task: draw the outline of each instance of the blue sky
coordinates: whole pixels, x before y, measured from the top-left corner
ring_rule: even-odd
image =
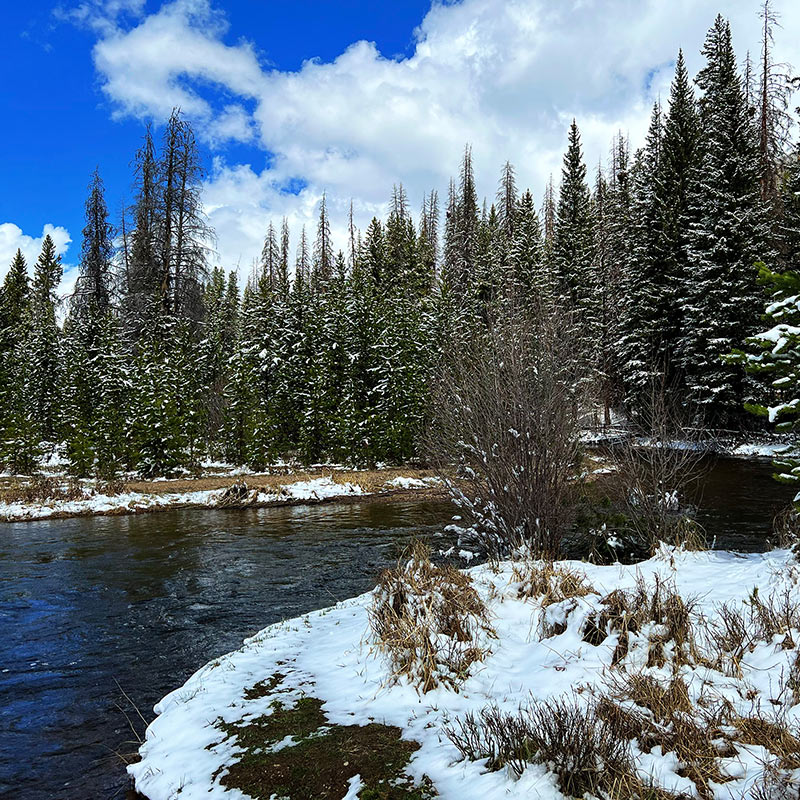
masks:
[[[35,1],[7,4],[0,36],[2,51],[0,111],[5,122],[0,128],[0,221],[12,221],[24,231],[37,235],[48,222],[66,227],[73,239],[70,256],[76,251],[87,182],[96,165],[106,183],[109,206],[115,214],[130,191],[130,161],[141,139],[144,120],[132,117],[114,118],[114,102],[103,94],[91,54],[96,37],[93,30],[64,17],[76,4]],[[425,0],[378,4],[371,0],[348,0],[344,2],[316,2],[309,0],[252,1],[232,0],[223,4],[231,28],[226,38],[234,42],[241,37],[256,39],[262,64],[282,70],[297,70],[307,58],[333,59],[355,39],[374,40],[384,54],[405,56],[413,44],[412,33],[430,4]],[[260,148],[229,142],[222,150],[229,159],[263,165],[268,155]],[[161,3],[147,2],[143,11],[154,13]],[[210,165],[213,150],[203,147],[204,160]],[[260,37],[258,31],[275,31]]]
[[[259,250],[268,221],[288,216],[295,241],[302,225],[312,226],[323,190],[327,195],[335,234],[342,237],[351,198],[360,226],[383,211],[393,183],[403,181],[414,209],[430,188],[444,194],[466,143],[472,144],[480,192],[492,198],[502,163],[509,158],[517,169],[518,183],[540,199],[549,174],[558,176],[568,122],[577,117],[591,174],[606,159],[612,137],[621,130],[635,147],[641,144],[653,100],[667,95],[677,48],[684,47],[690,72],[699,69],[702,40],[719,8],[731,19],[738,55],[758,48],[757,0],[503,0],[391,0],[32,0],[6,5],[0,39],[3,54],[0,141],[0,277],[17,245],[34,258],[44,230],[52,230],[68,266],[77,262],[86,184],[96,165],[106,182],[108,201],[115,217],[130,191],[130,163],[147,120],[164,121],[173,105],[181,105],[195,126],[208,172],[203,192],[206,211],[219,236],[216,262],[246,273]],[[776,56],[800,65],[800,2],[774,0],[784,26],[777,34]]]

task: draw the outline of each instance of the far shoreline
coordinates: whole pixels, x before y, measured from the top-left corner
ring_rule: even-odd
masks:
[[[237,510],[275,508],[285,506],[312,506],[330,503],[378,502],[383,503],[447,501],[448,491],[431,470],[392,468],[372,470],[345,470],[329,468],[284,474],[259,473],[240,475],[219,475],[149,481],[133,480],[125,483],[124,488],[113,494],[95,493],[91,482],[85,482],[86,497],[81,499],[60,499],[56,497],[37,502],[3,502],[3,495],[10,496],[31,480],[23,478],[5,478],[0,480],[0,523],[33,522],[105,516],[126,516],[178,510]],[[246,498],[224,500],[226,491],[234,486],[241,487],[247,492]],[[68,481],[65,476],[58,476],[58,480]]]

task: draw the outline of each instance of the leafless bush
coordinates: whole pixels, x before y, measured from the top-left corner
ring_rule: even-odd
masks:
[[[433,422],[427,444],[432,461],[443,467],[458,465],[458,480],[449,482],[454,498],[483,548],[492,556],[502,556],[523,547],[537,554],[556,555],[564,532],[569,527],[574,511],[579,455],[577,423],[584,383],[581,362],[576,356],[569,315],[551,310],[519,310],[483,330],[465,343],[455,345],[445,362],[438,385],[434,387]]]
[[[647,628],[648,638],[648,665],[662,666],[666,662],[665,646],[670,642],[673,648],[672,659],[674,664],[691,663],[696,650],[693,623],[696,600],[681,598],[673,585],[656,575],[651,588],[640,574],[633,590],[614,590],[601,601],[603,610],[589,617],[584,627],[583,640],[597,646],[613,633],[620,634],[612,659],[612,666],[623,660],[628,654],[631,634],[640,634]]]
[[[667,398],[667,394],[661,387],[654,387],[649,402],[645,403],[638,416],[636,425],[625,440],[613,448],[613,456],[617,465],[616,484],[631,527],[645,549],[653,552],[660,542],[683,545],[693,549],[705,549],[706,545],[702,528],[687,515],[686,490],[703,472],[702,453],[697,446],[697,433],[685,424],[679,411]]]
[[[800,542],[800,514],[795,506],[791,505],[775,517],[773,521],[773,530],[776,536],[778,547],[788,549],[792,549],[797,556]]]
[[[633,775],[633,767],[628,740],[621,735],[613,721],[600,716],[595,705],[564,699],[556,699],[531,705],[513,714],[504,712],[495,706],[486,707],[478,714],[469,714],[446,727],[445,732],[464,758],[472,760],[486,759],[489,769],[498,769],[507,766],[520,776],[529,763],[546,764],[556,775],[562,792],[569,797],[604,796],[623,779]]]
[[[378,646],[389,658],[395,677],[405,676],[423,693],[435,688],[441,683],[455,689],[468,675],[471,665],[483,659],[487,653],[486,638],[496,636],[490,624],[488,610],[472,584],[471,577],[451,566],[436,566],[430,561],[428,549],[422,543],[414,543],[408,556],[397,567],[383,571],[374,593],[369,615],[370,625]]]

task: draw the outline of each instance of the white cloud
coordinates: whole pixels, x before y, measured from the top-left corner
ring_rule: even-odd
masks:
[[[33,266],[40,253],[44,238],[48,235],[52,238],[58,254],[62,255],[66,253],[72,240],[68,231],[63,227],[48,223],[44,225],[41,236],[37,237],[25,234],[20,227],[13,223],[0,223],[0,277],[4,277],[18,249],[22,251],[28,265],[29,273],[33,275]]]
[[[385,59],[371,42],[355,42],[332,62],[307,61],[294,73],[265,68],[253,42],[228,42],[228,22],[204,0],[174,0],[127,30],[114,23],[98,40],[93,53],[104,91],[120,113],[164,119],[175,104],[186,110],[212,148],[220,148],[226,140],[257,141],[271,157],[265,170],[219,161],[207,184],[205,200],[218,233],[221,263],[247,267],[259,250],[267,220],[287,213],[295,223],[312,222],[315,203],[326,189],[338,228],[343,231],[349,198],[358,200],[358,222],[363,225],[385,200],[393,183],[403,181],[415,207],[426,189],[445,191],[448,178],[456,172],[465,142],[472,143],[481,193],[493,196],[500,165],[508,158],[516,166],[521,187],[530,186],[539,198],[549,173],[558,173],[570,118],[578,119],[590,168],[607,154],[611,138],[619,129],[641,144],[653,101],[667,94],[677,50],[683,46],[691,72],[700,68],[700,45],[719,8],[713,0],[576,0],[554,3],[547,0],[465,0],[456,4],[435,2],[417,29],[414,52],[405,59]],[[758,21],[753,0],[730,0],[724,9],[733,26],[737,53],[758,52]],[[800,4],[785,0],[775,4],[783,16],[783,30],[777,31],[777,58],[786,58],[790,46],[800,38]],[[299,178],[307,185],[297,196],[280,191],[281,187]]]
[[[34,265],[41,251],[42,244],[45,236],[50,235],[55,245],[57,254],[62,256],[64,263],[64,270],[60,288],[61,297],[69,296],[73,291],[78,270],[76,266],[63,259],[66,254],[72,241],[70,234],[66,228],[48,223],[44,225],[41,236],[36,237],[24,233],[20,227],[13,223],[0,223],[0,281],[4,278],[13,259],[18,249],[22,251],[27,263],[29,275],[33,275]]]

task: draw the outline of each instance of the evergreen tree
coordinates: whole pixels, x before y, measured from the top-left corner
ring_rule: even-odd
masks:
[[[60,349],[60,333],[57,321],[56,310],[60,301],[58,289],[62,275],[61,257],[56,254],[55,244],[48,234],[44,239],[41,252],[35,266],[31,293],[30,316],[30,330],[23,357],[28,359],[30,400],[41,440],[51,443],[57,442],[60,402],[59,391],[62,363]]]
[[[756,283],[755,263],[764,256],[766,233],[759,191],[759,165],[755,134],[748,112],[731,42],[729,24],[719,15],[706,38],[703,50],[707,62],[696,79],[703,92],[701,103],[702,146],[697,168],[694,172],[688,202],[692,219],[688,236],[687,255],[692,271],[692,290],[684,304],[686,323],[681,347],[682,363],[692,401],[698,405],[698,415],[709,424],[728,426],[736,423],[746,397],[745,381],[740,370],[722,359],[737,343],[754,332],[758,321],[761,293]]]
[[[592,256],[592,216],[589,190],[586,181],[586,167],[583,161],[579,131],[574,119],[569,129],[568,148],[564,157],[561,186],[556,213],[553,254],[557,288],[575,310],[580,308],[591,316],[590,301],[593,289],[591,272]],[[590,328],[590,321],[587,317],[587,333]]]

